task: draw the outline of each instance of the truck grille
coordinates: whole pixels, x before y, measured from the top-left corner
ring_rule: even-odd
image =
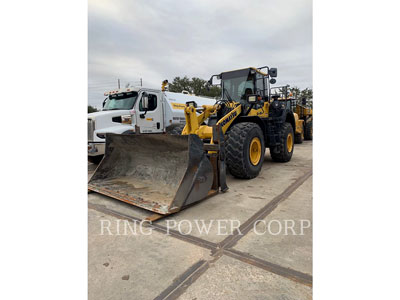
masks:
[[[88,141],[93,141],[94,137],[93,136],[95,128],[95,121],[91,119],[88,119]]]

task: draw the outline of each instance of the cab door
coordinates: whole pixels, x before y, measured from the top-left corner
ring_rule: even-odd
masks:
[[[146,91],[141,93],[139,101],[136,102],[137,120],[137,124],[140,128],[140,133],[154,133],[163,132],[162,113],[162,94],[155,92],[150,92]],[[142,107],[142,101],[140,101],[144,93],[147,93],[148,99],[148,108],[147,110]]]

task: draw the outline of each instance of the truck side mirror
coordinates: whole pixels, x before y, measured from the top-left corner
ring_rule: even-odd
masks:
[[[221,78],[220,74],[214,74],[216,75],[212,75],[211,78],[207,81],[207,85],[211,86],[214,85],[214,80],[213,80],[215,76],[219,81]]]
[[[141,100],[141,105],[142,109],[147,110],[148,110],[149,106],[149,102],[148,95],[147,93],[143,93]]]
[[[271,78],[269,82],[271,83],[269,84],[275,84],[276,83],[276,79],[272,78]]]
[[[269,72],[270,77],[277,77],[277,68],[271,68],[270,67]]]

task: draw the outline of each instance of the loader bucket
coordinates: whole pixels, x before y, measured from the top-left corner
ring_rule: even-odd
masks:
[[[182,136],[178,135],[154,134],[139,134],[125,135],[107,134],[105,155],[89,182],[88,189],[145,209],[164,215],[179,211],[184,207],[206,198],[210,194],[219,190],[212,190],[215,170],[203,148],[203,143],[197,135]]]

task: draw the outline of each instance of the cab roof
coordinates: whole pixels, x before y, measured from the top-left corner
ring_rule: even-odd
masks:
[[[238,69],[230,71],[220,73],[221,79],[227,79],[234,78],[240,76],[244,76],[248,75],[251,70],[252,70],[264,76],[268,76],[268,74],[263,72],[260,70],[254,67],[250,67],[248,68]]]

